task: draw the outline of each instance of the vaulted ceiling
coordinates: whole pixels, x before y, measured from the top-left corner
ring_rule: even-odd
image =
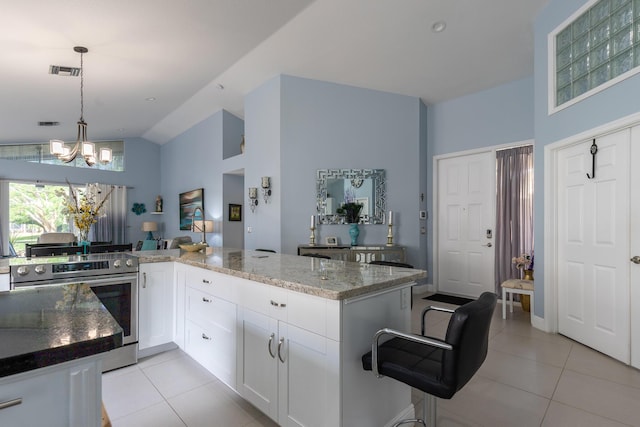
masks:
[[[428,104],[451,99],[533,74],[533,21],[549,0],[128,0],[4,1],[0,15],[0,143],[45,142],[52,138],[74,140],[80,112],[80,78],[48,74],[50,65],[80,67],[80,57],[72,48],[79,45],[90,49],[84,57],[84,117],[91,140],[119,137],[143,137],[161,145],[221,108],[243,117],[243,96],[277,74],[286,74],[420,97]],[[60,122],[58,126],[44,127],[37,125],[42,121]],[[445,30],[437,33],[433,28],[436,23],[445,23]]]

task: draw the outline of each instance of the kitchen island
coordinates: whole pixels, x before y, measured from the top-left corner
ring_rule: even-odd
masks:
[[[426,276],[426,271],[419,270],[225,248],[208,248],[207,253],[175,251],[145,251],[134,253],[140,259],[140,343],[146,334],[153,336],[155,345],[167,340],[175,343],[232,389],[282,426],[383,426],[413,415],[410,387],[386,378],[379,379],[362,369],[360,356],[370,350],[372,336],[379,328],[388,327],[409,331],[410,327],[410,293],[415,281]],[[166,308],[155,315],[141,315],[160,305]],[[170,327],[157,327],[168,318],[171,310]],[[156,303],[145,309],[145,299]]]
[[[105,353],[122,345],[122,330],[92,291],[88,285],[78,284],[28,288],[0,293],[0,409],[0,426],[30,426],[41,425],[67,427],[72,426],[82,427],[101,426],[101,359]]]

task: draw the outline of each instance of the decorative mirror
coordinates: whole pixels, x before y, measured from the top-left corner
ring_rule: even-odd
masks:
[[[363,205],[360,217],[360,224],[385,224],[386,198],[386,181],[384,169],[323,169],[317,171],[316,187],[317,191],[317,211],[320,224],[342,224],[346,223],[344,216],[336,212],[344,203],[354,202]]]

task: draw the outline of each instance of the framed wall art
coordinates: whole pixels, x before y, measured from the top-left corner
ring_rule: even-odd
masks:
[[[229,204],[229,208],[228,215],[229,221],[242,221],[242,205],[238,204]]]
[[[200,188],[179,194],[179,208],[180,230],[191,230],[194,214],[199,207],[196,218],[204,220],[204,189]]]

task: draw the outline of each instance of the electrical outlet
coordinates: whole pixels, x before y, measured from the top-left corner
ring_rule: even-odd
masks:
[[[252,226],[248,226],[247,228],[247,232],[250,233],[252,233],[253,229],[253,228]]]
[[[422,220],[426,220],[427,218],[427,212],[425,210],[421,210],[420,212],[419,210],[419,219]]]

